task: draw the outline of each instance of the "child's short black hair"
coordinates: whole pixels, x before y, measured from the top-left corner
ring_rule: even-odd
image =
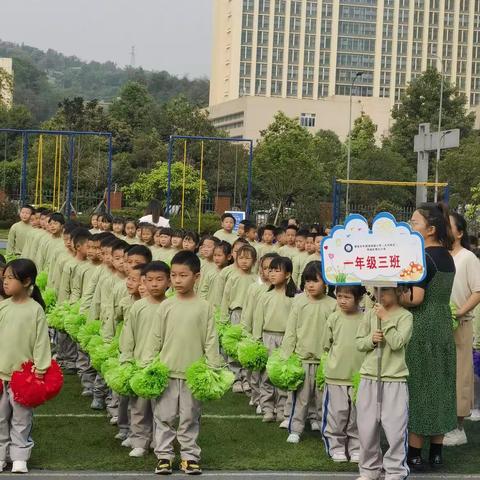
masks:
[[[251,230],[257,230],[257,226],[254,224],[250,222],[249,222],[245,225],[244,229],[245,233],[247,233]]]
[[[299,231],[298,229],[296,236],[303,237],[303,238],[307,238],[310,234],[310,232],[308,230],[304,229],[300,229]]]
[[[32,215],[36,213],[36,212],[35,208],[31,205],[27,204],[23,204],[25,205],[22,205],[21,209],[28,209],[30,210]]]
[[[144,245],[134,245],[128,250],[127,254],[128,258],[130,256],[136,255],[145,257],[146,263],[150,263],[152,260],[152,253],[150,249]]]
[[[114,217],[112,221],[113,224],[121,224],[125,225],[125,221],[123,217]]]
[[[297,233],[299,229],[298,228],[296,225],[288,225],[285,227],[285,231],[290,230],[295,230]]]
[[[199,236],[196,232],[192,231],[186,231],[183,237],[184,240],[187,239],[193,240],[196,245],[199,245]]]
[[[104,233],[108,233],[108,235],[102,238],[100,242],[100,245],[102,248],[106,247],[110,247],[119,239],[112,234],[113,233],[106,232]]]
[[[161,235],[166,235],[172,237],[172,233],[173,233],[171,228],[167,227],[161,227],[158,229]]]
[[[237,252],[237,259],[243,254],[249,254],[252,258],[254,263],[256,262],[257,258],[257,253],[256,249],[252,246],[248,244],[249,245],[243,245]]]
[[[232,246],[232,250],[237,244],[249,245],[248,241],[244,238],[237,238],[234,242]]]
[[[131,218],[127,218],[125,221],[125,226],[130,223],[132,223],[136,226],[134,227],[137,228],[137,221],[135,219]]]
[[[123,240],[117,238],[117,240],[116,241],[112,243],[112,252],[120,250],[122,250],[124,253],[127,252],[130,247],[130,245],[126,242]]]
[[[183,239],[185,232],[181,229],[176,229],[172,231],[172,237],[181,238]]]
[[[88,230],[82,227],[78,227],[72,232],[72,236],[73,242],[75,248],[78,248],[78,246],[83,245],[89,241],[92,237],[92,236]]]
[[[196,254],[190,251],[183,250],[177,253],[173,258],[171,262],[172,268],[174,264],[179,265],[184,265],[188,267],[195,275],[200,272],[201,265],[200,260]]]
[[[209,240],[213,241],[215,246],[216,246],[220,243],[220,239],[212,235],[204,235],[200,240],[199,246],[202,246],[205,241]]]
[[[169,278],[170,274],[170,268],[165,262],[161,261],[153,261],[143,266],[142,273],[142,275],[145,275],[150,272],[161,272],[165,273]]]
[[[133,270],[138,270],[143,276],[142,270],[143,272],[143,270],[147,264],[145,263],[143,264],[139,264],[135,265],[130,269]]]
[[[242,220],[238,223],[243,225],[246,226],[251,222],[247,219],[243,219],[245,220]]]
[[[264,260],[269,259],[269,258],[272,259],[280,256],[278,253],[274,252],[271,252],[267,253],[260,258],[260,265],[262,265]]]
[[[341,292],[353,295],[356,303],[359,303],[366,291],[365,287],[357,285],[338,285],[336,288],[336,294],[340,293]]]
[[[282,227],[275,227],[275,228],[274,232],[275,236],[282,235],[280,234],[285,233],[285,229]]]
[[[230,213],[225,213],[221,216],[221,220],[222,222],[227,218],[231,218],[233,221],[235,226],[236,222],[235,217]]]
[[[274,234],[276,234],[276,227],[272,224],[268,224],[263,227],[263,233],[266,230],[268,230],[272,232]]]
[[[301,280],[301,284],[300,289],[303,291],[305,287],[305,283],[308,281],[312,281],[316,282],[320,278],[323,282],[322,271],[322,265],[320,261],[310,261],[305,267],[302,273]]]
[[[79,228],[79,224],[77,222],[70,220],[68,220],[64,225],[63,234],[66,235],[72,235],[74,231],[78,228]]]
[[[62,213],[58,212],[55,212],[50,214],[49,223],[52,222],[57,222],[64,226],[65,223],[65,219]]]
[[[217,249],[217,248],[222,250],[225,256],[227,256],[231,255],[232,251],[232,247],[230,243],[225,241],[220,241],[215,245],[215,249]]]
[[[38,207],[35,212],[37,215],[37,213],[41,215],[48,211],[48,209],[44,207]]]
[[[112,224],[113,222],[113,218],[111,214],[105,213],[106,214],[102,214],[102,222],[106,222]]]

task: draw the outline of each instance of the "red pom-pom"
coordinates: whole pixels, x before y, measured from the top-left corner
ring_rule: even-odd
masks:
[[[53,359],[51,365],[46,372],[43,379],[37,378],[33,372],[33,362],[29,361],[22,364],[22,369],[13,373],[10,383],[10,387],[14,396],[14,400],[24,406],[33,408],[38,406],[57,395],[61,389],[63,384],[63,375],[60,368]]]
[[[0,396],[3,392],[3,380],[0,380]]]

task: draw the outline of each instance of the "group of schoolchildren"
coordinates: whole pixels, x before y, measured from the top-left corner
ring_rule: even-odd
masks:
[[[379,299],[369,298],[362,287],[344,286],[329,291],[323,281],[319,251],[324,232],[304,230],[290,224],[283,229],[270,225],[259,228],[246,220],[235,229],[235,219],[229,214],[222,215],[222,229],[200,238],[196,233],[177,231],[100,215],[93,217],[90,230],[72,221],[65,222],[61,214],[25,206],[20,211],[20,221],[11,228],[7,251],[22,257],[6,265],[4,289],[8,299],[0,303],[0,377],[6,386],[0,399],[0,466],[8,459],[26,461],[33,444],[29,436],[14,434],[14,423],[4,425],[1,402],[16,404],[9,396],[8,382],[19,361],[5,358],[2,307],[8,302],[10,316],[21,309],[8,282],[17,281],[34,301],[39,295],[31,295],[37,271],[48,271],[48,282],[60,302],[80,303],[80,310],[91,320],[101,320],[101,335],[107,342],[117,336],[120,324],[120,361],[146,365],[159,355],[170,371],[167,389],[157,400],[112,395],[100,373],[94,370],[86,353],[66,333],[54,332],[56,359],[67,374],[79,373],[83,387],[82,396],[92,397],[91,409],[107,409],[118,430],[115,438],[131,449],[130,457],[142,457],[152,448],[158,460],[155,473],[171,474],[175,439],[180,443],[181,469],[188,474],[201,474],[198,438],[202,403],[194,398],[186,383],[186,368],[204,355],[210,367],[220,367],[226,363],[235,375],[233,392],[246,394],[264,422],[277,422],[288,431],[287,443],[299,443],[307,422],[312,430],[321,431],[327,453],[334,462],[358,462],[362,479],[378,478],[381,469],[380,428],[384,430],[390,447],[382,462],[388,480],[407,477],[406,442],[408,416],[407,370],[404,351],[412,330],[412,315],[399,305],[399,290],[384,288]],[[271,383],[266,371],[247,371],[235,359],[224,355],[217,339],[214,311],[233,324],[240,324],[248,336],[263,343],[271,354],[277,348],[285,358],[295,353],[301,360],[305,373],[304,382],[293,392],[285,392]],[[40,376],[46,369],[44,345],[41,365],[36,363],[37,346],[35,338],[24,349],[23,356],[33,359]],[[27,276],[15,266],[15,262],[29,262],[28,258],[36,265]],[[377,409],[378,378],[381,382],[383,408]],[[383,347],[380,377],[378,372],[377,349]],[[323,369],[324,385],[318,389],[318,368]],[[354,389],[355,375],[361,375],[360,387]],[[16,450],[22,450],[22,458],[15,458]],[[46,330],[45,320],[39,323]]]

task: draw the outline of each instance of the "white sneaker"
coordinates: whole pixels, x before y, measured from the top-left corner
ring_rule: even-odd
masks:
[[[12,469],[12,473],[28,473],[27,462],[25,461],[13,461]]]
[[[112,416],[109,421],[110,424],[113,425],[117,425],[118,421],[118,416]]]
[[[286,429],[290,428],[289,427],[289,422],[290,422],[289,418],[285,418],[279,425],[279,428]]]
[[[470,416],[465,418],[465,420],[476,421],[480,421],[480,409],[473,409]]]
[[[232,390],[233,393],[243,393],[243,389],[242,384],[240,381],[236,381],[233,385]]]
[[[147,450],[142,448],[137,448],[134,448],[130,451],[129,456],[132,457],[139,458],[145,456],[145,455],[147,452]]]
[[[124,432],[118,432],[114,437],[115,439],[124,441],[128,438],[128,434]]]
[[[6,467],[7,465],[8,464],[4,461],[0,462],[0,473],[2,473]]]
[[[354,453],[350,455],[350,462],[353,463],[359,463],[359,453]]]
[[[319,431],[321,430],[319,421],[313,420],[310,423],[311,427],[311,431]]]
[[[332,460],[337,463],[347,462],[347,458],[345,454],[341,453],[333,453],[331,457]]]
[[[287,443],[298,444],[300,441],[300,437],[299,435],[295,433],[290,433],[287,439]]]
[[[260,405],[257,405],[256,410],[256,412],[254,412],[258,415],[262,415],[263,414],[262,409]]]
[[[465,431],[462,429],[458,429],[458,428],[448,433],[444,436],[443,445],[446,446],[458,446],[463,445],[468,443]]]
[[[126,439],[122,441],[121,446],[124,447],[128,448],[132,448],[133,446],[129,437],[126,438]]]

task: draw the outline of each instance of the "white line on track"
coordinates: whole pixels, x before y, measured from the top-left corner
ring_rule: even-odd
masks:
[[[40,414],[42,413],[33,415],[36,418],[105,418],[108,416],[104,414],[71,414],[67,413],[53,414]],[[244,420],[259,420],[263,417],[254,415],[223,415],[209,414],[205,414],[201,418],[208,419],[218,419],[233,420],[237,419]]]

